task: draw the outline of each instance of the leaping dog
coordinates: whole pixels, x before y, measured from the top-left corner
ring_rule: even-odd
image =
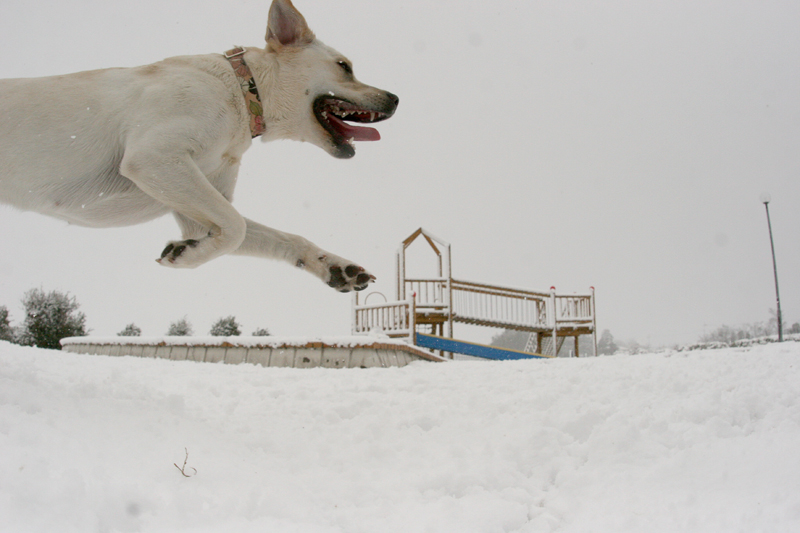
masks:
[[[169,242],[157,262],[166,267],[193,268],[222,255],[231,253],[284,260],[313,274],[338,291],[362,290],[376,278],[361,266],[323,250],[302,237],[278,231],[244,218],[231,204],[241,158],[256,136],[263,140],[286,139],[311,142],[338,158],[354,157],[354,141],[375,141],[381,137],[375,128],[361,125],[391,118],[398,105],[397,95],[357,82],[350,60],[318,40],[290,0],[274,0],[269,11],[265,48],[252,47],[236,48],[220,54],[174,57],[147,66],[98,70],[45,78],[0,80],[0,201],[22,209],[53,216],[86,227],[111,227],[138,224],[172,212],[181,230],[182,240]]]

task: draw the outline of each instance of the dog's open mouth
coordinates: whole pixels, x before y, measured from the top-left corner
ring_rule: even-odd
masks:
[[[359,106],[349,101],[331,96],[320,96],[315,101],[313,107],[314,114],[319,122],[331,134],[334,144],[340,148],[350,144],[354,141],[380,141],[380,133],[374,128],[354,125],[349,123],[372,123],[387,119],[392,114]]]

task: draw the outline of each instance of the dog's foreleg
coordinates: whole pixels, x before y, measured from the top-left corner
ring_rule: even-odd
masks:
[[[319,278],[328,285],[342,292],[365,289],[376,278],[357,264],[323,250],[303,237],[279,231],[246,219],[247,226],[245,238],[234,254],[254,256],[283,260],[299,268],[306,270]]]
[[[193,268],[221,255],[227,254],[237,249],[245,237],[246,223],[244,219],[221,193],[214,188],[187,153],[177,155],[175,151],[162,150],[126,150],[120,168],[121,174],[133,181],[141,190],[182,216],[195,221],[199,227],[208,229],[204,234],[181,241],[170,242],[157,260],[163,266]]]

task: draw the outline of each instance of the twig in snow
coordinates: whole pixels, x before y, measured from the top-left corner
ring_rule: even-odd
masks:
[[[185,454],[186,452],[185,459],[183,465],[183,467],[179,467],[176,463],[173,463],[175,467],[179,470],[184,477],[191,477],[197,474],[197,470],[195,468],[191,467],[190,467],[194,472],[191,474],[187,474],[186,471],[186,466],[188,459],[188,449],[185,448]]]

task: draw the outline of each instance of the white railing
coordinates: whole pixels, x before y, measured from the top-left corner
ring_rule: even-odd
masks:
[[[414,299],[417,308],[426,308],[441,309],[449,307],[449,300],[447,288],[448,279],[444,278],[431,278],[427,279],[405,279],[405,299]]]
[[[413,300],[359,305],[355,299],[352,309],[352,335],[362,335],[377,331],[390,337],[399,338],[412,338],[415,330],[415,306]]]
[[[555,295],[556,311],[556,321],[560,324],[573,324],[578,325],[593,324],[594,320],[594,309],[593,294],[586,295]]]
[[[431,278],[427,279],[405,279],[405,295],[408,300],[414,300],[418,310],[437,310],[446,314],[450,309],[454,321],[458,322],[495,325],[499,327],[542,328],[551,328],[557,324],[570,325],[593,325],[594,317],[593,294],[567,295],[557,295],[553,289],[549,293],[502,287],[453,279],[449,281],[445,278]]]
[[[464,281],[452,280],[454,319],[460,322],[489,323],[507,327],[549,327],[552,303],[551,294],[499,287]]]

